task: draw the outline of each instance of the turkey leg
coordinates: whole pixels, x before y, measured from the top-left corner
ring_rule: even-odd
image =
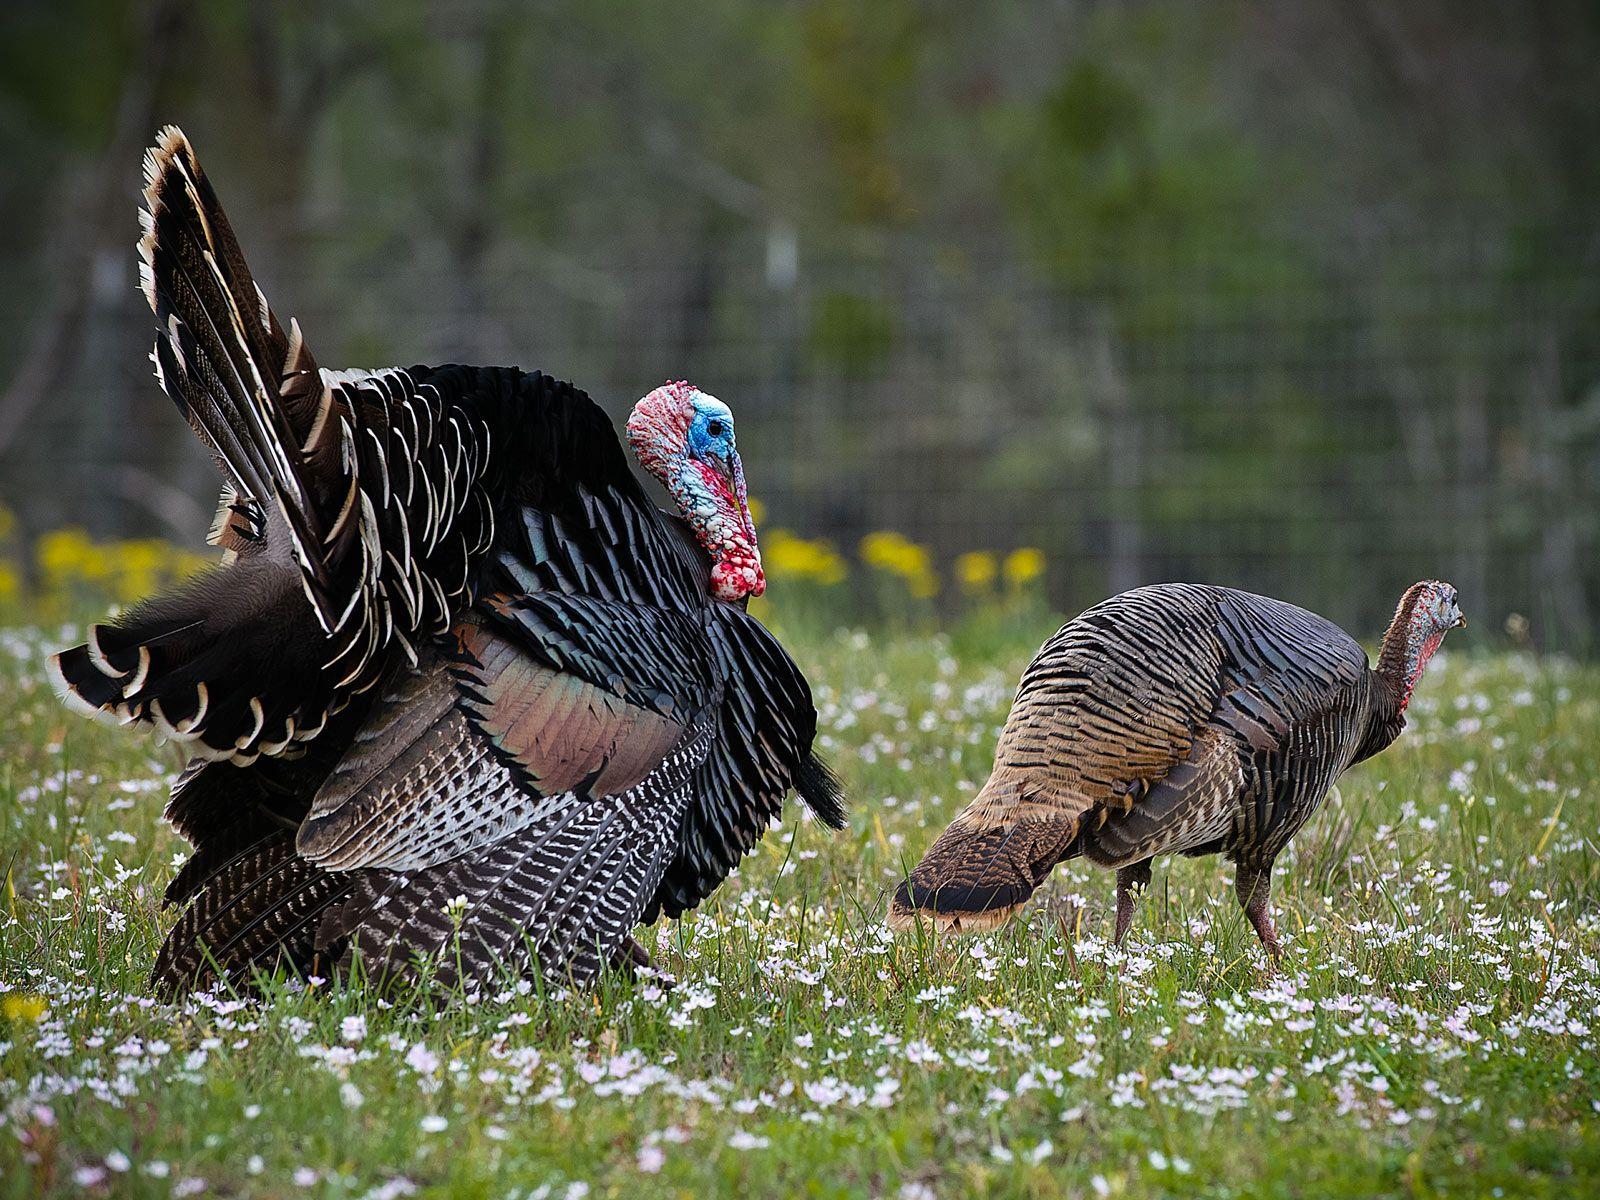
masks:
[[[1258,868],[1238,863],[1235,882],[1236,894],[1246,916],[1250,921],[1261,943],[1274,963],[1281,959],[1282,954],[1270,908],[1270,878],[1272,866],[1270,862]]]
[[[1116,874],[1117,894],[1117,905],[1114,944],[1121,945],[1132,921],[1137,900],[1148,887],[1151,879],[1151,860],[1147,859],[1141,862],[1118,869]]]

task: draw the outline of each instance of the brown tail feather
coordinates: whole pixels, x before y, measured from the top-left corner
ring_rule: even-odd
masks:
[[[162,386],[217,460],[227,482],[215,540],[239,556],[235,570],[202,577],[108,624],[92,626],[87,643],[63,652],[50,662],[54,683],[70,708],[118,724],[149,723],[203,758],[245,762],[314,736],[328,716],[327,647],[297,633],[314,627],[308,602],[326,582],[329,566],[305,547],[323,551],[350,489],[338,455],[339,421],[327,419],[332,396],[293,321],[285,332],[255,282],[219,203],[181,130],[168,126],[147,155],[141,283],[161,325],[153,357]]]
[[[1003,924],[1028,899],[1057,863],[1073,854],[1079,828],[1079,815],[1036,804],[1023,806],[1004,784],[993,778],[976,799],[938,837],[894,895],[886,918],[891,930],[914,928],[919,918],[944,931],[970,933],[988,930]]]

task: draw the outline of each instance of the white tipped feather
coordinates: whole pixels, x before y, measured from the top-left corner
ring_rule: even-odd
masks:
[[[149,674],[152,658],[149,647],[141,644],[138,648],[138,664],[135,670],[123,685],[122,694],[124,699],[129,698],[142,687]]]
[[[65,706],[75,713],[97,720],[104,721],[107,716],[106,711],[91,704],[79,694],[65,676],[60,664],[61,654],[50,655],[46,662],[46,672],[52,689]]]
[[[318,410],[310,430],[301,445],[301,453],[306,453],[320,440],[327,422],[334,408],[334,389],[328,382],[329,372],[324,370],[320,372],[323,382],[323,388]],[[292,319],[291,328],[297,330],[297,326]]]
[[[178,736],[186,738],[192,735],[197,736],[197,732],[207,713],[209,706],[209,689],[207,684],[203,681],[196,684],[197,707],[193,716],[178,723],[175,727]]]
[[[376,431],[367,426],[365,432],[373,447],[373,451],[377,458],[379,476],[382,486],[382,494],[379,507],[387,509],[390,503],[391,493],[387,454],[382,440]]]
[[[192,739],[193,734],[187,739],[167,717],[162,707],[160,697],[152,699],[149,709],[149,716],[157,728],[158,734],[166,740],[180,742]]]
[[[101,626],[91,625],[87,631],[86,640],[89,657],[92,664],[102,675],[114,680],[122,680],[128,673],[116,668],[102,650],[99,641]]]
[[[413,627],[419,620],[420,597],[412,591],[406,566],[390,551],[385,551],[385,556],[393,569],[385,579],[383,586],[386,595],[398,595],[404,605],[406,616],[406,623]]]
[[[153,310],[157,303],[155,280],[153,268],[148,261],[140,261],[137,265],[139,284],[140,290]]]
[[[259,697],[252,697],[249,704],[249,709],[253,718],[253,725],[248,733],[240,736],[235,742],[235,748],[242,750],[249,746],[264,727],[265,715],[263,706]]]
[[[189,371],[189,367],[179,334],[183,324],[175,313],[169,315],[167,325],[169,337],[168,344],[181,370],[187,375]]]
[[[295,741],[295,717],[291,715],[285,719],[283,736],[280,740],[261,743],[259,750],[262,755],[271,757],[279,755]]]
[[[324,546],[331,546],[341,536],[345,525],[354,510],[356,498],[360,490],[359,477],[352,474],[346,496],[340,511],[322,539]]]
[[[298,742],[308,742],[320,735],[325,728],[330,716],[329,711],[325,711],[320,714],[315,725],[304,725],[296,729],[293,739]]]

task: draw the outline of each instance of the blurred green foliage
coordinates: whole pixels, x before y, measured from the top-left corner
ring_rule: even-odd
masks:
[[[876,528],[904,529],[944,562],[983,546],[1039,544],[1049,553],[1051,599],[1065,609],[1147,578],[1204,577],[1285,593],[1360,627],[1378,624],[1401,586],[1420,574],[1449,574],[1492,625],[1517,611],[1547,645],[1586,646],[1600,601],[1600,209],[1600,8],[1573,0],[1513,7],[1485,0],[1319,6],[1288,0],[967,5],[941,0],[741,2],[402,0],[383,5],[257,0],[16,3],[0,15],[0,149],[16,167],[0,183],[0,494],[32,532],[79,524],[103,536],[180,535],[188,524],[149,480],[205,503],[209,467],[154,403],[139,364],[149,325],[130,284],[139,153],[157,124],[179,121],[195,141],[280,312],[297,314],[325,365],[449,359],[522,362],[577,379],[616,411],[662,377],[696,377],[737,405],[753,485],[788,528],[848,546]]]
[[[814,306],[810,330],[810,344],[812,352],[820,362],[851,374],[860,375],[883,363],[892,348],[894,340],[893,315],[878,298],[831,291],[819,297]]]

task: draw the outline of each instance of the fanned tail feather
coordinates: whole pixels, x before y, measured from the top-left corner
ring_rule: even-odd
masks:
[[[247,560],[227,569],[209,571],[107,623],[90,626],[86,642],[53,656],[47,665],[55,688],[69,708],[112,724],[149,723],[202,759],[230,758],[242,764],[315,736],[325,724],[327,691],[322,681],[316,647],[297,636],[305,620],[304,601],[291,575],[259,560]]]
[[[319,369],[296,322],[280,323],[254,280],[220,204],[181,131],[168,126],[147,157],[141,284],[161,324],[153,356],[161,385],[216,459],[226,483],[211,537],[232,567],[218,581],[158,599],[129,617],[93,630],[88,643],[57,657],[56,682],[69,706],[125,724],[148,721],[201,757],[247,762],[314,738],[328,719],[375,684],[397,654],[414,663],[425,638],[444,632],[471,600],[476,565],[494,542],[497,502],[516,452],[492,455],[491,427],[504,420],[520,431],[534,402],[566,418],[594,407],[567,386],[508,368],[418,368],[331,372]]]
[[[325,518],[339,475],[337,430],[328,413],[333,401],[294,321],[285,332],[252,276],[222,208],[181,130],[168,126],[147,154],[142,236],[139,241],[141,286],[161,325],[152,358],[162,387],[217,460],[227,482],[212,539],[238,559],[233,570],[212,573],[90,631],[86,643],[57,655],[50,665],[55,684],[69,707],[121,724],[149,722],[202,758],[247,762],[316,735],[327,717],[329,690],[321,678],[325,648],[304,642],[311,615],[299,574],[324,561],[323,545],[332,531]]]
[[[162,327],[152,358],[163,387],[240,491],[264,505],[281,490],[307,536],[319,533],[316,483],[336,475],[337,431],[328,420],[333,399],[295,322],[284,330],[254,279],[218,199],[181,130],[168,125],[146,155],[143,230],[139,244],[141,286]]]

